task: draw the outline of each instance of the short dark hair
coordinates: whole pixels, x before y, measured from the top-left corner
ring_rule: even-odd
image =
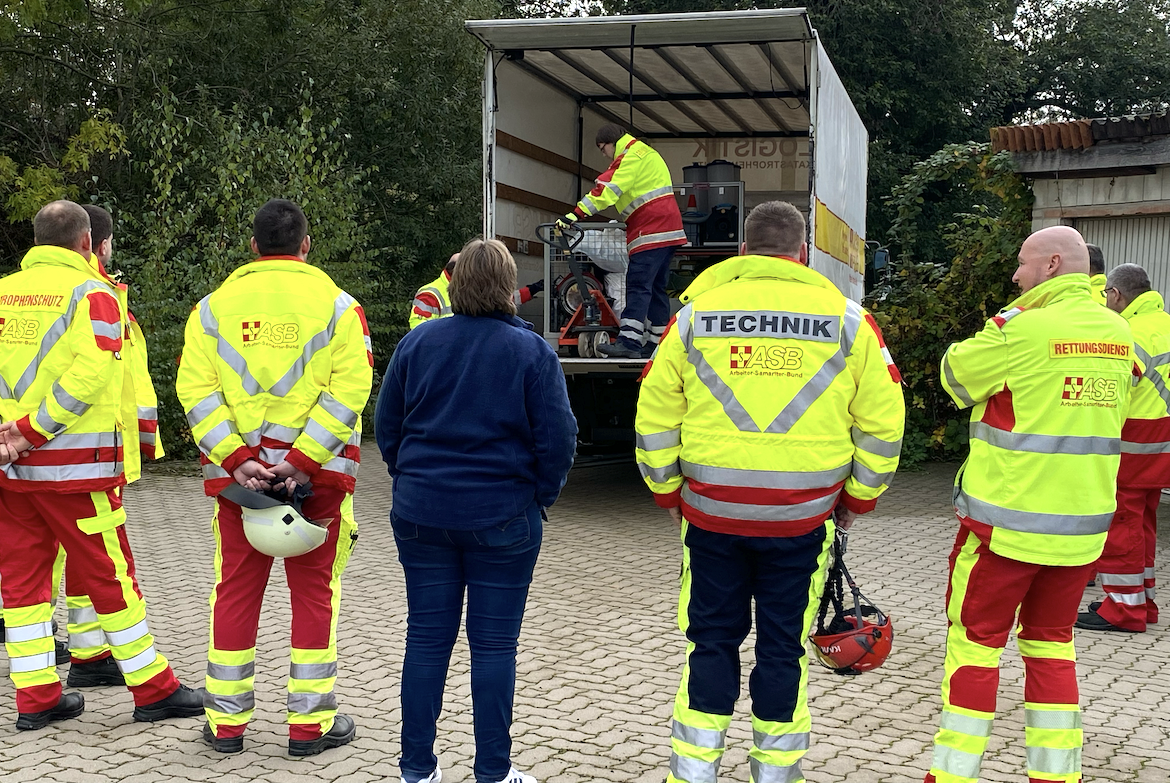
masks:
[[[85,235],[90,231],[90,220],[88,214],[79,204],[66,200],[56,200],[42,207],[34,217],[34,241],[36,245],[56,246],[72,250],[76,249]]]
[[[1117,289],[1127,302],[1132,302],[1139,296],[1151,290],[1151,284],[1148,274],[1144,268],[1138,265],[1130,263],[1124,263],[1110,271],[1107,282],[1108,287]]]
[[[1086,243],[1089,257],[1089,268],[1091,276],[1099,275],[1105,273],[1105,261],[1103,253],[1099,246],[1092,244]]]
[[[285,199],[271,199],[258,210],[253,220],[253,235],[260,255],[296,255],[307,233],[307,219],[301,208],[293,202]]]
[[[756,206],[747,216],[744,227],[744,239],[747,253],[765,255],[782,255],[795,258],[799,254],[801,246],[807,241],[807,231],[804,217],[797,208],[790,203],[782,201],[767,201]]]
[[[104,241],[113,235],[113,223],[111,214],[105,208],[90,204],[81,205],[89,217],[91,229],[92,244],[95,250]]]
[[[626,130],[620,126],[612,123],[601,126],[597,133],[595,144],[599,146],[603,144],[615,144],[626,134]]]

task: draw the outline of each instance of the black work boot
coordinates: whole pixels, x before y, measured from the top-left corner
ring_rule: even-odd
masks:
[[[634,349],[624,346],[620,341],[616,343],[602,344],[596,346],[596,351],[606,358],[614,358],[637,359],[642,357],[642,351],[641,347]]]
[[[70,687],[125,686],[125,680],[112,655],[105,658],[87,662],[73,662],[70,667],[66,683]]]
[[[353,720],[344,714],[337,714],[330,730],[317,739],[311,740],[289,740],[289,756],[309,756],[316,755],[327,749],[343,746],[351,742],[356,737],[356,728]]]
[[[1087,630],[1120,632],[1123,633],[1140,633],[1140,631],[1124,628],[1113,624],[1099,614],[1091,605],[1089,611],[1079,613],[1075,624],[1075,628]]]
[[[67,643],[59,640],[54,640],[55,652],[55,664],[58,666],[68,663],[71,659],[71,655]]]
[[[58,704],[55,707],[35,713],[19,713],[16,725],[17,730],[35,730],[43,728],[52,722],[74,718],[80,715],[84,710],[84,698],[82,694],[74,693],[61,694]]]
[[[201,692],[193,690],[182,684],[176,691],[166,698],[148,705],[139,706],[134,709],[133,715],[134,721],[145,722],[151,722],[176,717],[192,717],[204,715],[203,697]]]
[[[218,738],[215,734],[209,723],[205,723],[202,733],[203,741],[209,745],[216,751],[222,753],[235,753],[242,752],[243,748],[243,736]]]

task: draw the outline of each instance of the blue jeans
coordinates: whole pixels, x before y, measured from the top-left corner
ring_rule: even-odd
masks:
[[[619,344],[631,350],[639,350],[648,339],[656,344],[670,318],[670,301],[666,291],[671,262],[676,250],[675,246],[670,246],[631,254],[625,280],[626,290],[625,306],[620,317]]]
[[[400,770],[407,783],[415,783],[432,773],[438,763],[433,749],[450,656],[459,631],[465,588],[467,596],[466,630],[471,654],[471,683],[476,754],[473,770],[477,783],[498,783],[509,773],[517,645],[529,587],[542,540],[542,522],[539,508],[535,503],[524,515],[482,531],[457,531],[413,524],[390,514],[400,561],[405,572],[408,606],[407,639],[401,689],[402,721]]]

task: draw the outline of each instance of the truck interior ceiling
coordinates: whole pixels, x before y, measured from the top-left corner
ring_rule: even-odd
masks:
[[[774,11],[725,14],[685,14],[563,20],[496,20],[467,23],[468,30],[486,45],[485,104],[485,174],[488,229],[511,247],[523,271],[548,273],[549,296],[541,314],[546,336],[552,336],[578,297],[557,303],[558,280],[564,289],[567,267],[544,263],[548,254],[535,235],[536,227],[570,211],[609,163],[593,145],[599,127],[614,122],[657,149],[670,169],[689,242],[677,251],[670,288],[675,297],[700,270],[737,252],[745,214],[762,201],[778,199],[792,202],[807,215],[811,204],[810,83],[815,77],[815,34],[802,8]],[[594,220],[619,220],[611,207]]]

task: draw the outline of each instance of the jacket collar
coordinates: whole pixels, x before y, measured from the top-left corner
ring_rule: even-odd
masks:
[[[1082,297],[1091,298],[1089,279],[1087,274],[1077,273],[1072,273],[1051,278],[1019,296],[1006,307],[1004,311],[1016,308],[1023,309],[1034,309],[1041,308],[1065,299]]]
[[[332,279],[323,271],[294,256],[267,256],[258,258],[245,264],[236,270],[224,281],[224,285],[256,272],[273,271],[292,272],[305,274],[333,284]]]
[[[507,314],[500,311],[495,311],[483,317],[493,318],[512,326],[530,331],[535,331],[535,325],[517,316]]]
[[[75,251],[65,248],[47,245],[39,245],[31,248],[21,261],[21,270],[44,266],[56,266],[67,267],[84,273],[88,276],[112,286],[113,282],[99,271],[99,267],[96,262],[96,257],[91,260],[84,257]]]
[[[790,258],[753,255],[746,255],[731,258],[714,265],[703,272],[697,277],[680,297],[680,301],[686,303],[703,293],[740,278],[757,279],[772,279],[797,282],[839,292],[836,286],[821,274]]]
[[[1160,292],[1152,290],[1139,295],[1121,312],[1121,316],[1127,320],[1129,320],[1138,315],[1164,311],[1165,307],[1164,299]]]

